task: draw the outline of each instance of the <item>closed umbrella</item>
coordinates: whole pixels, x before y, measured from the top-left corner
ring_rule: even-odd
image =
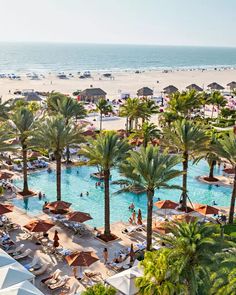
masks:
[[[138,210],[137,223],[138,225],[142,225],[142,214],[140,209]]]
[[[92,218],[89,213],[86,213],[78,211],[73,211],[75,212],[71,212],[67,214],[68,221],[74,221],[72,222],[82,223],[86,221],[91,220]]]
[[[55,225],[52,222],[44,220],[34,220],[28,223],[29,224],[24,225],[25,228],[31,232],[41,232],[45,233],[53,227]]]
[[[53,241],[53,247],[55,248],[59,247],[59,239],[58,232],[56,229],[54,235],[53,239],[54,243]]]
[[[135,257],[135,253],[133,248],[133,244],[132,242],[130,249],[129,256],[130,254],[130,261],[133,262]]]

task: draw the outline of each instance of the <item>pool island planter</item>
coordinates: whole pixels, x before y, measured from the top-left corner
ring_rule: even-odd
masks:
[[[18,195],[21,197],[32,197],[37,195],[37,193],[33,191],[29,191],[25,193],[22,191],[18,191],[17,194]]]

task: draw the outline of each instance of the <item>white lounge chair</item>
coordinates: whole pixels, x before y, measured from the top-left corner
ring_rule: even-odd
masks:
[[[72,295],[79,294],[77,292],[81,285],[80,286],[79,282],[75,281],[70,288],[68,295]]]
[[[38,276],[44,274],[47,270],[49,266],[50,265],[46,263],[42,265],[41,268],[40,268],[32,271],[30,272],[36,276]]]
[[[14,249],[8,250],[7,253],[13,256],[15,256],[21,254],[24,247],[24,244],[21,244]]]
[[[69,279],[69,276],[65,275],[66,276],[62,276],[57,283],[49,285],[49,287],[48,285],[49,289],[54,290],[62,287],[65,286],[65,285]]]
[[[14,259],[19,260],[24,258],[30,255],[28,254],[31,254],[32,250],[30,249],[26,249],[24,252],[18,255],[14,256]]]
[[[128,227],[123,230],[122,233],[129,235],[137,231],[142,229],[143,227],[143,225],[132,225]]]

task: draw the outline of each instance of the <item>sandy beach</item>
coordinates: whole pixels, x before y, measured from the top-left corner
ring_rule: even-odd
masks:
[[[92,72],[92,78],[83,79],[79,79],[78,75],[68,79],[60,79],[54,74],[49,74],[40,80],[30,80],[23,73],[21,76],[21,80],[13,80],[6,78],[0,78],[0,96],[2,96],[2,100],[5,101],[13,97],[12,93],[16,90],[32,89],[36,91],[57,91],[71,95],[76,90],[83,90],[90,87],[99,87],[107,92],[107,98],[112,99],[116,99],[120,98],[121,93],[129,93],[131,97],[135,97],[138,89],[145,86],[152,88],[154,91],[154,96],[160,96],[162,89],[169,85],[175,85],[180,90],[184,90],[186,86],[192,83],[196,83],[202,88],[207,89],[207,85],[214,81],[224,86],[226,91],[230,90],[226,86],[226,84],[236,79],[236,69],[220,69],[195,70],[176,70],[165,73],[162,71],[147,71],[136,74],[134,71],[112,72],[114,79],[104,78],[100,72]]]

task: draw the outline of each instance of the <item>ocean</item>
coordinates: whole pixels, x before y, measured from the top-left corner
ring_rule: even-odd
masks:
[[[39,73],[58,72],[73,73],[87,70],[92,71],[114,71],[137,70],[158,70],[169,69],[192,68],[236,67],[236,48],[198,47],[164,46],[123,45],[74,44],[40,43],[0,43],[0,73],[9,73],[34,72]]]

